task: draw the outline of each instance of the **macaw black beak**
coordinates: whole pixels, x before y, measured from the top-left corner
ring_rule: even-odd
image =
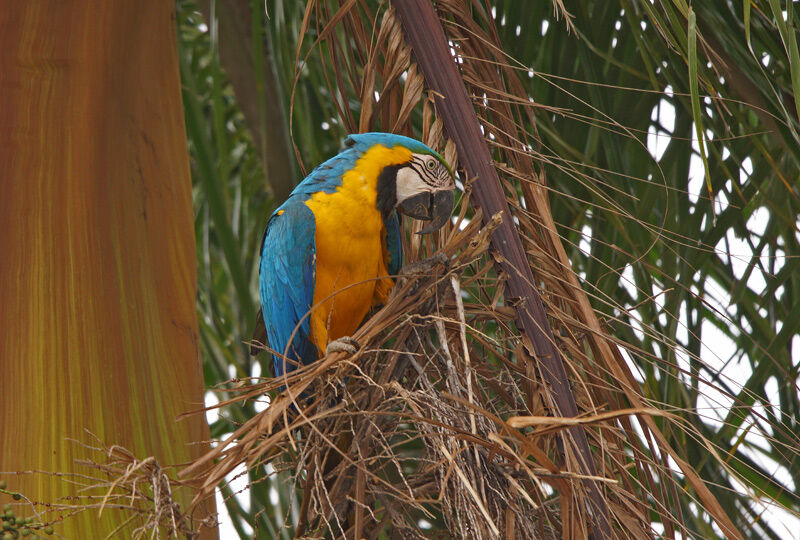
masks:
[[[454,208],[454,189],[431,192],[420,193],[409,198],[400,203],[399,208],[406,215],[410,217],[426,221],[430,221],[430,223],[416,234],[427,234],[435,231],[441,228],[449,219]]]

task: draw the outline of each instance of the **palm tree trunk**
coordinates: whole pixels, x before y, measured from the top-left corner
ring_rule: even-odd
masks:
[[[203,405],[203,384],[197,339],[195,250],[189,165],[185,139],[172,3],[155,0],[124,0],[96,3],[45,1],[10,2],[0,12],[0,94],[0,365],[0,469],[87,473],[74,460],[99,457],[66,438],[87,441],[86,429],[107,444],[120,444],[140,457],[153,456],[163,465],[187,462],[201,454],[209,434],[203,415],[176,422],[176,415]],[[55,531],[67,538],[104,538],[126,517],[120,513],[88,511],[57,523]],[[49,474],[8,477],[9,487],[36,501],[49,502],[76,495],[74,487]],[[178,490],[174,496],[185,508],[191,496]],[[203,538],[216,537],[206,529]]]

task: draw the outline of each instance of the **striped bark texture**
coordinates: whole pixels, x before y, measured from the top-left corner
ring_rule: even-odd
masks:
[[[161,465],[185,463],[202,454],[209,432],[203,414],[176,421],[178,415],[203,405],[203,380],[199,357],[195,303],[196,267],[190,175],[181,98],[173,3],[156,0],[120,0],[97,2],[8,2],[0,12],[0,267],[0,472],[34,470],[82,474],[91,472],[74,461],[103,457],[67,439],[93,443],[88,430],[104,443],[122,445],[140,458],[154,456]],[[33,501],[71,503],[77,487],[54,476],[40,473],[0,477]],[[127,516],[119,512],[90,510],[56,523],[56,532],[67,538],[104,538]],[[192,494],[177,488],[175,498],[185,507]],[[22,505],[16,515],[31,515],[31,509]],[[203,538],[216,537],[207,528]]]

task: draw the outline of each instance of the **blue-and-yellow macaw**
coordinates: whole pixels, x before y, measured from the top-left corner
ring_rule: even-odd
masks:
[[[454,204],[454,179],[452,171],[442,157],[423,143],[407,137],[384,133],[366,133],[350,136],[345,140],[346,148],[311,172],[272,215],[267,224],[261,249],[259,288],[262,314],[270,347],[282,356],[273,355],[275,376],[280,376],[333,350],[352,350],[354,343],[350,338],[372,307],[385,303],[402,262],[399,221],[396,210],[414,218],[431,221],[420,233],[428,233],[439,229],[450,217]]]

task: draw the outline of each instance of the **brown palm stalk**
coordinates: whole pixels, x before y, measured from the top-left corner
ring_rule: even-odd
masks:
[[[407,39],[422,70],[426,83],[435,93],[436,106],[450,138],[455,142],[462,166],[469,177],[478,179],[473,183],[474,204],[484,210],[484,218],[498,212],[507,217],[491,237],[495,259],[507,276],[507,294],[523,300],[515,304],[517,323],[524,333],[524,343],[532,357],[527,360],[540,366],[530,366],[539,370],[551,388],[555,404],[554,414],[573,417],[579,413],[569,385],[569,381],[539,294],[534,285],[535,280],[524,252],[520,238],[510,219],[511,213],[485,140],[465,87],[456,67],[440,23],[432,4],[426,0],[392,0],[406,32]],[[595,468],[586,437],[581,427],[565,430],[564,444],[572,446],[577,460],[577,471],[588,476],[595,476]],[[610,534],[606,505],[595,482],[590,479],[587,483],[592,507],[592,518],[600,537],[607,538]]]

